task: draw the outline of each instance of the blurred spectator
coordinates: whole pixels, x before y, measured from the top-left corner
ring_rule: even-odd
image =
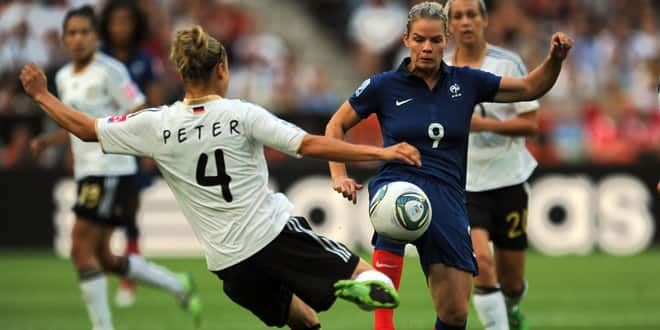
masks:
[[[292,63],[288,61],[289,51],[282,38],[260,29],[258,22],[254,20],[247,31],[237,39],[234,45],[234,63],[232,69],[232,79],[227,92],[227,98],[238,98],[262,105],[266,108],[279,113],[292,110],[276,106],[275,93],[276,85],[280,74],[289,74]],[[289,60],[295,60],[295,57],[289,57]]]
[[[288,52],[277,66],[273,89],[273,111],[280,113],[289,112],[296,112],[300,109],[299,104],[301,97],[301,87],[308,83],[304,79],[300,79],[302,75],[297,58],[293,52]],[[303,81],[302,85],[301,80]]]
[[[632,162],[644,156],[660,157],[660,109],[658,105],[658,88],[660,73],[660,27],[658,23],[660,0],[485,0],[490,12],[487,37],[493,44],[516,50],[531,68],[545,59],[548,35],[555,31],[565,31],[576,39],[575,47],[556,85],[542,101],[539,115],[545,117],[544,134],[528,142],[541,164],[554,164],[558,162]],[[232,82],[227,95],[260,103],[279,113],[322,114],[299,120],[314,129],[324,126],[323,116],[336,110],[338,104],[327,73],[334,63],[303,64],[290,48],[285,36],[260,29],[260,17],[236,0],[139,0],[134,2],[148,18],[147,38],[124,45],[121,40],[113,46],[106,42],[103,49],[128,64],[134,78],[146,92],[150,104],[170,103],[182,97],[181,81],[168,58],[170,42],[176,29],[195,23],[201,23],[210,34],[222,41],[231,55]],[[31,61],[46,65],[47,72],[53,72],[67,60],[61,44],[60,23],[67,8],[85,3],[100,5],[117,3],[109,0],[60,0],[38,1],[20,0],[0,2],[0,71],[6,71],[0,78],[0,127],[7,128],[3,135],[5,145],[19,116],[42,116],[15,85],[16,70],[25,62]],[[335,36],[323,36],[334,42],[344,42],[344,47],[338,47],[337,55],[344,55],[347,48],[357,70],[356,79],[363,79],[374,72],[390,69],[400,63],[396,55],[401,46],[407,12],[411,5],[423,0],[336,0],[316,3],[301,1],[292,2],[318,16],[317,24],[327,24],[324,31]],[[119,15],[118,30],[126,30],[140,19]],[[135,54],[148,54],[149,61],[138,60],[132,69]],[[627,147],[619,154],[612,151],[620,144]]]
[[[309,68],[303,79],[303,88],[298,103],[298,107],[302,113],[309,113],[323,116],[328,119],[338,108],[342,101],[330,87],[330,82],[327,70],[323,66],[317,65]]]
[[[48,60],[48,51],[45,43],[34,36],[30,31],[30,26],[26,20],[21,21],[3,36],[2,45],[0,48],[0,73],[19,70],[24,64],[31,63],[35,63],[41,66],[46,65]]]
[[[36,164],[35,159],[30,149],[30,141],[33,135],[29,126],[25,124],[19,124],[13,128],[8,142],[1,154],[2,168],[15,169],[24,169],[32,167]]]
[[[364,78],[384,69],[389,69],[389,66],[400,47],[407,20],[407,9],[395,1],[385,0],[366,0],[354,12],[349,21],[348,34],[353,43],[356,61],[356,67]]]

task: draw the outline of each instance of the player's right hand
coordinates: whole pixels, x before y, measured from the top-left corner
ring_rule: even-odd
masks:
[[[30,141],[30,148],[33,154],[37,156],[49,145],[47,143],[44,137],[36,137]]]
[[[384,149],[384,160],[390,161],[394,160],[398,160],[410,165],[413,165],[417,167],[422,167],[421,158],[421,154],[417,148],[405,142],[402,142],[391,146]]]
[[[33,98],[42,93],[47,92],[46,84],[47,80],[44,73],[37,65],[33,64],[26,64],[21,71],[20,75],[20,79],[23,87],[27,95]]]
[[[343,197],[356,204],[357,200],[357,191],[362,189],[363,185],[357,183],[354,179],[347,177],[342,177],[338,178],[333,178],[333,188],[336,192],[341,193]]]

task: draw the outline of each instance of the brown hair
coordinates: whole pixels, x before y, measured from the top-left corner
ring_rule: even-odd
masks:
[[[433,19],[441,20],[445,29],[445,33],[448,33],[448,21],[447,14],[441,3],[433,1],[425,1],[420,3],[413,6],[410,10],[407,17],[406,32],[410,34],[410,29],[412,24],[419,19],[426,18]]]
[[[476,0],[477,4],[478,4],[479,10],[482,16],[486,16],[487,14],[487,8],[484,0]],[[448,17],[451,17],[451,7],[453,3],[454,0],[448,0],[446,4],[445,5],[445,11]]]
[[[170,58],[175,64],[179,72],[184,80],[206,81],[209,79],[216,64],[225,64],[227,61],[227,55],[224,46],[214,38],[205,33],[201,26],[197,25],[187,29],[177,31],[176,36],[171,49]]]

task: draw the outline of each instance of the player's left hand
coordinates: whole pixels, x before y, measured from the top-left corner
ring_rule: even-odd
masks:
[[[20,75],[20,79],[23,87],[27,95],[33,98],[43,93],[47,93],[47,79],[44,73],[37,65],[33,64],[27,64],[22,68]]]
[[[343,197],[356,204],[357,200],[357,191],[362,189],[363,185],[357,183],[354,179],[347,177],[342,177],[338,178],[333,178],[333,188],[336,192],[341,193]]]
[[[563,61],[567,56],[569,51],[572,47],[574,42],[572,38],[565,34],[561,32],[557,32],[552,36],[551,41],[550,55],[552,59]]]

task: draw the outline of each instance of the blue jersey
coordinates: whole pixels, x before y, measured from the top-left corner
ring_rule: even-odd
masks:
[[[126,67],[132,79],[138,86],[143,93],[146,93],[146,87],[157,79],[153,69],[153,57],[149,54],[141,50],[137,50],[131,54],[130,58],[127,62],[122,62]],[[111,50],[103,46],[102,51],[108,55],[112,56]]]
[[[424,81],[407,70],[410,59],[406,57],[398,69],[376,75],[365,81],[348,101],[361,118],[365,118],[375,112],[379,121],[385,146],[406,142],[418,148],[422,157],[422,167],[418,168],[399,162],[387,162],[382,165],[379,176],[397,176],[397,173],[412,173],[444,182],[462,194],[465,189],[466,165],[468,139],[471,117],[476,104],[492,101],[499,88],[501,77],[486,72],[465,67],[461,68],[441,64],[441,78],[432,90]]]

